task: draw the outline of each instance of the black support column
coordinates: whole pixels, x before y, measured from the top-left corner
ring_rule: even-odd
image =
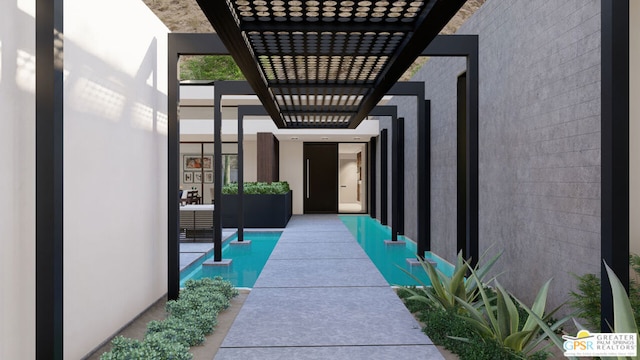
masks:
[[[214,228],[213,226],[214,240],[214,262],[222,261],[222,231],[221,216],[223,207],[222,194],[223,179],[222,176],[222,144],[221,133],[222,121],[221,108],[222,96],[227,95],[254,95],[255,93],[246,81],[221,81],[215,83],[214,100],[214,191],[215,205],[213,214]],[[239,205],[243,210],[244,203],[243,185],[239,185]],[[242,127],[240,123],[238,127],[240,132]],[[240,143],[238,149],[240,152]]]
[[[479,215],[478,160],[478,130],[479,116],[478,112],[479,78],[478,35],[438,35],[422,53],[423,56],[466,57],[467,62],[466,81],[466,121],[465,128],[466,162],[465,166],[466,176],[464,183],[466,194],[465,208],[463,212],[459,212],[458,222],[465,222],[465,249],[467,258],[471,260],[472,265],[477,262],[479,255],[479,240],[478,235]]]
[[[431,179],[430,144],[431,105],[430,100],[424,100],[424,106],[425,112],[423,121],[427,124],[424,133],[419,133],[418,142],[424,142],[428,144],[426,150],[427,154],[425,154],[422,164],[424,164],[426,171],[423,181],[418,183],[425,187],[426,193],[422,195],[426,198],[424,204],[418,203],[418,213],[423,216],[418,219],[423,219],[423,224],[419,225],[425,235],[423,237],[419,237],[419,241],[417,243],[417,255],[423,257],[425,252],[430,250],[431,213],[430,202]]]
[[[602,29],[601,74],[601,166],[602,170],[601,189],[601,257],[616,274],[628,291],[629,279],[629,105],[629,0],[602,0],[601,23]],[[611,294],[611,286],[603,264],[601,274],[601,332],[610,332],[608,324],[613,324],[613,300]]]
[[[380,202],[381,204],[380,221],[382,225],[388,225],[388,130],[383,128],[380,132],[380,158],[381,170],[380,168],[381,177]]]
[[[398,118],[396,122],[397,139],[396,154],[394,160],[397,164],[396,166],[399,178],[397,182],[394,186],[397,192],[397,227],[396,227],[398,235],[404,235],[404,218],[405,202],[404,181],[405,177],[404,154],[405,154],[404,147],[405,141],[404,122],[404,118]]]
[[[398,196],[399,198],[398,185],[399,181],[398,160],[397,162],[399,148],[398,143],[399,139],[398,132],[398,119],[393,121],[391,127],[391,241],[398,241]]]
[[[180,272],[179,260],[180,252],[179,235],[180,237],[179,218],[180,201],[179,197],[180,171],[180,127],[178,113],[179,97],[178,62],[180,55],[228,55],[228,52],[216,34],[192,34],[168,33],[168,40],[168,199],[168,279],[168,300],[177,299],[179,294]]]
[[[214,156],[213,160],[214,182],[214,200],[213,223],[214,262],[218,262],[222,261],[222,235],[221,214],[223,206],[222,195],[223,178],[222,169],[222,140],[221,136],[222,120],[221,109],[222,107],[221,102],[224,87],[221,83],[215,84],[214,93]]]
[[[238,201],[237,222],[238,226],[237,233],[237,241],[241,242],[244,241],[244,188],[243,184],[244,180],[244,160],[243,137],[243,121],[245,116],[258,115],[268,116],[268,112],[263,106],[257,105],[240,105],[238,108],[238,184]]]
[[[393,137],[399,133],[396,129],[398,120],[397,115],[397,106],[377,106],[370,112],[369,116],[382,117],[390,117],[392,126],[392,182],[391,184],[392,188],[392,230],[392,240],[396,242],[399,231],[394,224],[403,223],[404,221],[402,216],[399,221],[395,218],[398,214],[397,209],[400,203],[396,203],[398,193],[395,188],[398,184],[403,186],[404,180],[404,172],[394,170],[397,164],[396,162],[398,155],[394,144],[398,140]],[[375,202],[375,197],[376,191],[374,182],[372,197]],[[375,181],[376,168],[374,163],[372,175]],[[388,199],[387,201],[387,206],[381,208],[382,213],[387,213]],[[384,175],[387,176],[384,181],[387,181],[386,190],[388,196],[388,175]],[[388,223],[388,214],[385,214],[386,218],[384,224]],[[388,171],[388,151],[387,154],[386,165]],[[375,147],[377,147],[377,141],[372,152],[375,154]],[[382,148],[381,151],[381,168],[382,166]],[[380,142],[380,147],[382,147],[382,139]],[[388,141],[388,131],[387,133],[387,143]],[[381,205],[382,203],[382,194],[381,196]],[[382,178],[382,170],[381,172],[381,180]],[[381,185],[381,192],[383,187]]]
[[[376,208],[377,204],[376,200],[377,190],[377,182],[376,178],[377,174],[377,165],[376,167],[377,158],[376,154],[377,148],[377,137],[372,137],[369,144],[369,176],[367,177],[369,181],[369,214],[371,218],[376,218],[377,214]]]
[[[392,147],[391,181],[392,189],[391,210],[392,214],[391,229],[391,241],[398,241],[398,234],[403,234],[404,222],[404,217],[402,216],[404,212],[404,167],[403,163],[404,159],[403,155],[404,151],[404,118],[397,118],[392,123]]]
[[[418,146],[417,147],[417,187],[416,191],[417,199],[417,255],[422,257],[425,251],[430,250],[430,215],[429,211],[430,201],[430,187],[425,186],[430,176],[430,118],[427,113],[427,104],[425,101],[425,86],[423,82],[400,82],[395,84],[387,94],[401,96],[415,96],[417,101],[417,115],[416,113]]]
[[[36,117],[35,121],[36,135],[36,178],[35,189],[38,202],[36,208],[36,290],[36,359],[63,359],[63,160],[63,64],[64,48],[63,15],[63,0],[36,0]]]

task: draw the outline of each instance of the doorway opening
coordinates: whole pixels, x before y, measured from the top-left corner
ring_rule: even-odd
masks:
[[[304,143],[304,213],[340,213],[359,214],[367,212],[367,177],[368,171],[367,147],[366,143]]]
[[[339,213],[367,213],[367,176],[368,170],[366,166],[368,164],[366,143],[340,143],[338,147],[338,181],[339,185],[338,196],[338,209]]]

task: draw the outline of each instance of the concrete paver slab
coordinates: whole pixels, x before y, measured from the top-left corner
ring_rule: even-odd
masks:
[[[330,288],[254,288],[244,304],[233,325],[223,342],[222,347],[325,346],[349,345],[353,346],[376,345],[429,345],[432,341],[421,332],[419,325],[390,287],[332,287]]]
[[[378,286],[389,287],[389,285],[369,259],[359,259],[319,259],[297,260],[269,260],[255,284],[254,288],[265,287],[345,287]]]
[[[401,359],[424,360],[430,360],[443,359],[435,346],[431,345],[411,345],[407,346],[343,346],[321,347],[291,347],[275,348],[271,347],[249,348],[223,348],[219,350],[215,358],[217,360],[280,360],[285,359],[308,360],[328,359],[337,360],[358,360],[362,359],[371,360],[396,360]]]

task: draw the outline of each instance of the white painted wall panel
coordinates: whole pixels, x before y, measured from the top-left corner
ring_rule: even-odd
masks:
[[[167,244],[167,78],[167,29],[143,3],[120,0],[105,2],[69,0],[65,2],[65,78],[64,174],[64,257],[64,326],[65,359],[78,359],[86,354],[166,293]]]
[[[293,193],[293,208],[292,210],[293,214],[303,214],[304,209],[303,204],[304,179],[303,174],[303,142],[287,141],[280,140],[280,180],[288,182]]]
[[[2,1],[0,8],[0,187],[3,191],[3,199],[0,206],[0,282],[2,286],[0,293],[0,359],[35,359],[35,353],[35,179],[35,0],[30,0]]]

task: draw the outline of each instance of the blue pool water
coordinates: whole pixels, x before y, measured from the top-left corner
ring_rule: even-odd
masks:
[[[397,237],[399,241],[405,241],[405,245],[395,245],[389,246],[384,244],[384,240],[391,240],[391,232],[390,228],[381,224],[367,215],[344,215],[339,217],[354,236],[389,284],[394,285],[418,285],[420,284],[400,269],[402,268],[419,277],[424,284],[430,285],[428,278],[420,265],[414,266],[409,265],[406,260],[407,258],[416,259],[416,243],[409,239],[402,236]],[[436,267],[446,275],[451,276],[453,272],[453,265],[444,260],[431,252],[427,252],[424,257],[438,263]]]
[[[198,279],[210,277],[220,276],[229,281],[236,287],[245,287],[249,288],[253,287],[265,264],[280,237],[281,232],[275,231],[270,232],[245,232],[244,239],[251,240],[251,244],[247,245],[229,245],[230,242],[236,240],[236,234],[223,243],[222,252],[223,259],[232,259],[231,266],[202,266],[203,262],[213,258],[213,251],[211,251],[201,259],[182,271],[180,286],[182,287],[187,279]]]

